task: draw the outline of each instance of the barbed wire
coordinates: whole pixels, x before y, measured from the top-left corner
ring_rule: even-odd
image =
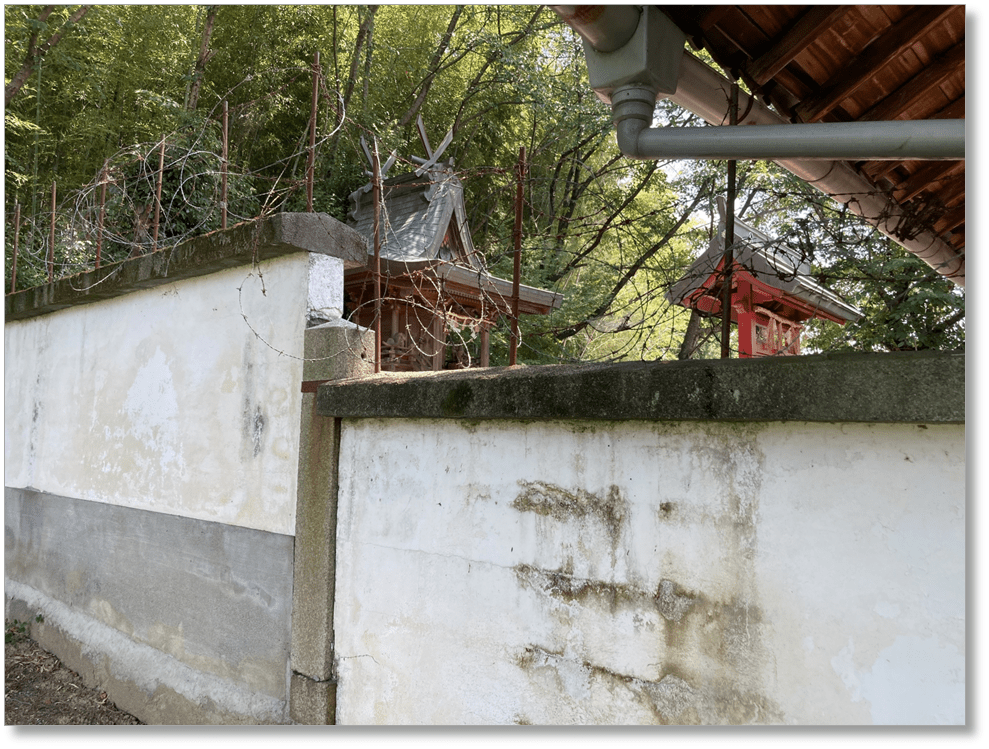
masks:
[[[199,129],[177,129],[157,140],[119,149],[91,181],[67,195],[55,211],[55,247],[51,247],[51,217],[24,216],[18,231],[27,240],[17,248],[18,274],[33,280],[70,277],[93,267],[99,244],[102,262],[112,262],[169,247],[219,227],[222,207],[233,223],[258,219],[282,209],[305,183],[294,174],[302,158],[310,153],[302,131],[292,152],[249,172],[223,163],[217,119],[222,96]],[[520,345],[537,361],[570,361],[672,358],[690,310],[662,299],[685,276],[691,260],[709,243],[716,226],[691,219],[674,238],[680,244],[638,268],[632,278],[574,334],[563,337],[573,326],[578,302],[564,302],[564,308],[532,322]],[[647,235],[690,204],[685,198],[665,199],[661,204],[620,208],[624,185],[612,196],[596,193],[600,199],[594,211],[561,211],[558,206],[533,199],[534,192],[545,197],[561,169],[534,164],[527,178],[525,256],[556,264],[558,276],[547,281],[554,290],[578,290],[582,275],[613,279],[634,268],[656,239]],[[498,339],[504,339],[505,298],[489,293],[479,277],[477,287],[483,322],[476,322],[476,310],[456,309],[444,292],[442,281],[426,272],[408,274],[411,282],[439,301],[432,305],[398,296],[383,296],[383,303],[406,306],[408,313],[443,317],[441,336],[426,327],[415,336],[392,330],[391,359],[413,358],[421,365],[449,346],[452,366],[474,366],[482,326]],[[336,138],[334,148],[375,133],[347,116],[343,97],[319,75],[318,83],[327,105],[315,149]],[[486,166],[454,172],[464,184],[495,182],[483,205],[500,204],[503,215],[509,214],[512,167]],[[792,273],[776,272],[778,280],[790,280],[798,274],[797,266],[819,260],[812,240],[796,233],[765,243],[764,252],[797,255]],[[300,66],[267,71],[295,76],[277,88],[231,109],[241,118],[312,69]],[[772,216],[774,207],[795,193],[762,186],[756,216]],[[498,267],[511,257],[511,250],[490,243],[475,248],[483,267]],[[843,238],[845,247],[868,247],[879,234],[873,225]],[[241,304],[241,313],[253,333],[269,347],[288,356],[275,342],[267,341],[254,329]],[[821,284],[835,278],[819,267],[807,275]],[[589,163],[580,163],[577,171],[590,179],[600,176]],[[382,196],[382,227],[390,231],[389,209]],[[344,145],[345,158],[361,163],[361,153]],[[409,157],[398,156],[397,165],[413,170],[418,165]],[[367,322],[365,301],[349,312]],[[253,74],[234,86],[226,95],[259,78]],[[548,276],[545,268],[532,268],[536,282]],[[702,329],[701,344],[720,332]],[[220,193],[224,170],[229,193]],[[251,270],[265,284],[260,267]],[[842,281],[856,280],[845,271]],[[597,248],[607,231],[607,241]]]

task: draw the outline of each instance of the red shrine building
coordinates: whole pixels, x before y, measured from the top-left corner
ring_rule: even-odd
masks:
[[[744,358],[799,354],[803,323],[814,318],[829,320],[841,324],[862,318],[861,311],[811,279],[811,267],[799,252],[736,219],[734,225],[731,309],[731,321],[738,325],[739,357]],[[719,199],[719,229],[706,252],[694,261],[683,278],[675,284],[666,295],[668,300],[711,316],[722,317],[722,292],[725,273],[725,207],[723,199]]]
[[[511,316],[513,290],[511,281],[490,275],[473,245],[466,216],[462,184],[453,171],[452,161],[434,162],[385,180],[380,215],[382,371],[431,371],[489,365],[490,331],[502,315]],[[374,238],[374,208],[370,183],[351,193],[350,223],[367,240],[369,252],[367,267],[346,272],[344,284],[345,317],[362,326],[375,327]],[[519,294],[519,314],[547,314],[561,305],[562,295],[521,284]]]

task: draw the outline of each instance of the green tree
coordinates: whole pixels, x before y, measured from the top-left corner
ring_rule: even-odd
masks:
[[[44,281],[47,234],[45,211],[52,181],[59,183],[57,274],[72,273],[92,263],[103,178],[108,177],[104,261],[151,249],[147,215],[160,211],[159,244],[217,227],[223,102],[228,108],[231,221],[251,218],[269,210],[303,210],[314,55],[319,52],[314,208],[346,221],[350,193],[368,179],[360,139],[378,138],[383,155],[396,150],[400,159],[391,173],[413,167],[410,157],[424,155],[415,121],[421,116],[434,148],[449,130],[454,136],[443,157],[453,159],[465,190],[474,241],[494,273],[510,278],[515,186],[513,172],[520,145],[526,148],[523,283],[565,292],[565,305],[547,317],[523,318],[522,362],[674,358],[687,354],[684,339],[700,342],[695,357],[717,352],[716,326],[694,318],[697,336],[687,334],[690,311],[667,304],[664,293],[710,240],[716,197],[725,192],[723,163],[637,163],[619,155],[608,109],[589,90],[580,39],[545,5],[212,5],[111,6],[5,6],[5,73],[7,88],[5,175],[9,227],[15,201],[24,207],[17,286]],[[838,331],[812,325],[813,345],[824,350],[957,346],[964,338],[964,297],[854,222],[850,215],[769,163],[740,163],[738,215],[806,250],[821,278],[867,312],[867,322]],[[661,103],[657,114],[673,126],[694,119],[669,103]],[[507,325],[493,337],[493,362],[507,361]],[[161,204],[156,203],[160,143],[166,143]],[[10,269],[12,232],[7,232],[7,264]]]

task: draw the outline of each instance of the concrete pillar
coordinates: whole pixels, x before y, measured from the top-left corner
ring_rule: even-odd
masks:
[[[290,718],[297,723],[311,725],[335,723],[336,682],[333,667],[333,615],[340,419],[320,416],[316,410],[316,388],[324,381],[373,374],[374,331],[339,320],[305,330],[302,414],[301,418],[294,565],[290,697]]]

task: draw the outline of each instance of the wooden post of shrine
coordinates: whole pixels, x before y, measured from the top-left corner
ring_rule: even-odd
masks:
[[[753,291],[751,282],[744,280],[739,280],[736,293],[733,300],[734,306],[737,312],[738,328],[738,345],[740,358],[750,358],[754,355],[755,347],[755,312],[753,300]]]
[[[432,336],[434,343],[432,362],[432,371],[439,371],[443,369],[445,354],[445,326],[443,317],[434,313],[432,328]]]
[[[482,322],[480,330],[480,367],[485,368],[490,367],[490,330],[487,323]]]

